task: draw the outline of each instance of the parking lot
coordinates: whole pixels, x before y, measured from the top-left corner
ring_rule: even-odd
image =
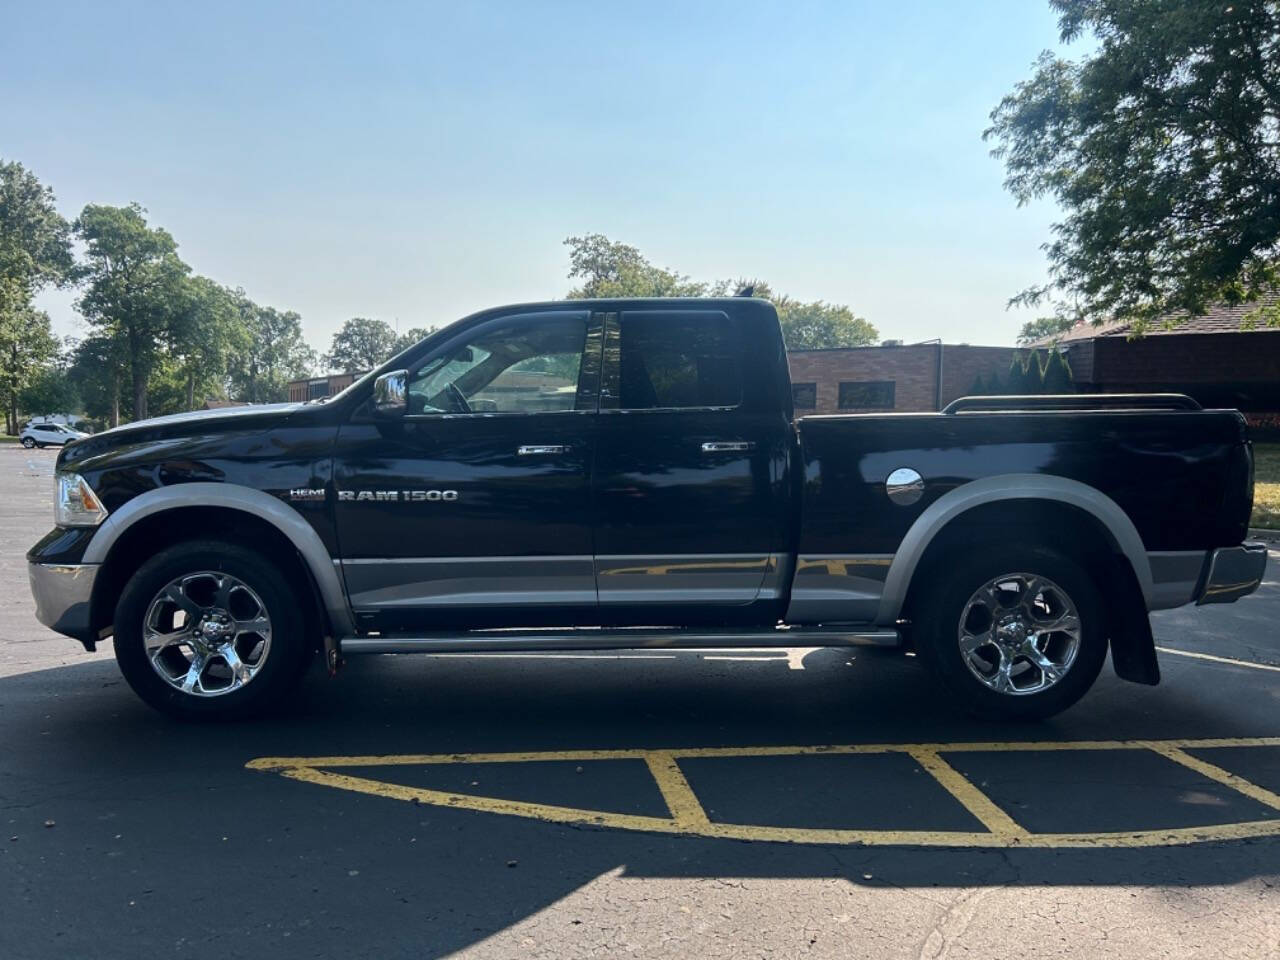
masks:
[[[355,658],[335,680],[314,670],[290,711],[247,724],[179,725],[145,708],[119,677],[107,643],[93,656],[34,622],[22,552],[50,526],[53,452],[4,447],[0,460],[0,957],[442,957],[725,957],[1280,956],[1280,552],[1259,595],[1232,606],[1178,609],[1154,617],[1164,682],[1154,689],[1120,682],[1109,669],[1081,704],[1049,722],[1010,726],[952,714],[932,692],[914,658],[895,651],[809,650]]]

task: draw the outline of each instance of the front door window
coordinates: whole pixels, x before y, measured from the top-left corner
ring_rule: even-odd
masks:
[[[409,414],[414,415],[445,413],[542,413],[577,410],[580,369],[586,335],[585,321],[569,317],[543,319],[510,325],[494,324],[459,343],[452,344],[420,367],[409,383]]]

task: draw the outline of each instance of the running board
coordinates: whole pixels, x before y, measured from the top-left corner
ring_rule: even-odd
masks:
[[[340,648],[343,654],[442,653],[489,651],[551,651],[665,648],[670,649],[705,649],[743,647],[831,647],[864,646],[895,647],[902,643],[897,629],[875,629],[844,626],[818,626],[814,627],[785,627],[750,630],[734,629],[583,628],[579,629],[533,629],[443,632],[425,636],[387,634],[352,636],[341,640]]]

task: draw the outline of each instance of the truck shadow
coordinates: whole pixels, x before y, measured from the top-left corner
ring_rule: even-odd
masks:
[[[1155,690],[1122,684],[1108,672],[1082,704],[1053,721],[1016,727],[959,717],[939,703],[913,659],[896,654],[817,650],[797,664],[763,652],[753,660],[670,652],[617,656],[372,658],[354,660],[338,679],[311,675],[289,710],[250,723],[203,725],[170,722],[140,704],[107,661],[0,679],[0,804],[10,812],[8,858],[26,878],[21,911],[0,891],[0,912],[20,919],[7,937],[72,923],[75,932],[108,922],[121,897],[147,898],[149,939],[201,939],[224,929],[216,917],[194,923],[182,907],[197,865],[201,884],[235,883],[248,890],[238,923],[250,925],[283,915],[305,918],[292,947],[323,953],[335,936],[383,957],[411,948],[418,956],[443,956],[507,928],[612,871],[633,878],[841,878],[864,888],[1007,885],[1222,885],[1274,874],[1280,845],[1277,837],[1131,849],[1041,849],[776,843],[610,829],[423,804],[300,782],[244,766],[259,757],[323,757],[871,744],[1256,737],[1280,735],[1280,684],[1270,678],[1177,669]],[[1140,829],[1147,810],[1153,828],[1255,817],[1214,785],[1163,784],[1146,766],[1086,761],[1083,767],[1045,779],[1043,767],[1022,771],[1007,799],[1016,816],[1043,818],[1060,809],[1106,829]],[[935,807],[903,800],[850,771],[751,770],[749,756],[719,769],[685,769],[708,809],[739,802],[757,818],[785,820],[793,802],[824,824],[858,822],[846,798],[896,805],[927,821]],[[521,764],[521,779],[500,782],[489,768],[435,784],[412,769],[370,774],[397,782],[551,802],[581,784],[589,809],[639,809],[646,802],[630,773],[566,773],[562,764]],[[1280,776],[1280,747],[1272,749],[1247,776]],[[1088,784],[1076,808],[1058,802],[1067,782]],[[77,903],[73,920],[59,909]]]

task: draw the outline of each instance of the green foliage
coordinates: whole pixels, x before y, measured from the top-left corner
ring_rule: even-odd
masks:
[[[564,242],[570,249],[569,279],[581,279],[583,283],[566,294],[569,299],[632,297],[697,297],[709,295],[710,285],[693,281],[686,276],[653,265],[633,246],[612,241],[599,233],[567,238]]]
[[[611,241],[601,233],[567,238],[564,242],[570,249],[569,279],[579,279],[583,282],[568,293],[570,299],[587,298],[641,297],[649,298],[723,296],[753,288],[752,296],[771,300],[777,308],[785,342],[790,350],[873,345],[880,338],[877,329],[846,306],[819,301],[803,302],[781,294],[774,294],[765,281],[751,280],[700,282],[668,269],[655,267],[633,246]]]
[[[51,333],[48,315],[33,308],[32,298],[43,286],[65,284],[73,268],[69,223],[55,210],[53,193],[19,163],[0,161],[0,397],[4,404],[7,432],[17,433],[18,394],[30,386],[43,364],[55,355],[58,346]]]
[[[288,399],[288,383],[292,380],[309,376],[316,361],[315,353],[303,339],[300,316],[296,312],[258,306],[247,297],[241,289],[234,293],[235,310],[247,334],[241,347],[231,354],[229,376],[231,397],[251,403],[266,403],[281,402]]]
[[[1038,357],[1036,350],[1028,354],[1015,354],[1011,361],[1010,367],[1004,382],[1005,391],[1010,395],[1025,395],[1039,392]]]
[[[1055,338],[1071,329],[1074,324],[1074,319],[1067,316],[1043,316],[1027,322],[1022,327],[1017,338],[1017,344],[1022,345],[1027,345],[1046,338]]]
[[[51,284],[60,285],[67,281],[72,271],[73,263],[68,222],[55,210],[53,191],[44,185],[20,163],[0,161],[0,317],[29,306],[31,297],[43,287]]]
[[[332,339],[329,351],[323,358],[323,363],[333,372],[368,372],[396,353],[397,336],[391,325],[382,320],[359,317],[355,317],[346,321]]]
[[[37,370],[28,383],[21,391],[18,398],[18,407],[26,417],[41,418],[71,413],[79,409],[80,401],[78,390],[70,372],[61,365],[48,365]]]
[[[415,327],[408,330],[396,338],[391,355],[397,354],[420,342],[435,331],[434,327],[427,328]]]
[[[170,333],[172,348],[165,374],[183,386],[179,409],[191,410],[201,406],[205,399],[224,397],[231,358],[248,347],[250,334],[237,307],[236,294],[207,278],[198,276],[186,279]],[[171,402],[167,400],[163,405],[165,412],[171,412]],[[160,410],[148,400],[149,409]]]
[[[1065,394],[1074,392],[1071,370],[1065,354],[1055,348],[1044,352],[1034,349],[1025,353],[1018,353],[1012,358],[1008,374],[1003,382],[994,374],[983,395],[1016,395]]]
[[[188,295],[187,276],[190,268],[177,257],[177,244],[166,230],[148,227],[143,210],[138,204],[116,207],[89,204],[74,224],[75,233],[87,246],[85,260],[77,273],[86,286],[77,306],[95,333],[119,342],[127,358],[132,390],[134,419],[147,417],[147,384],[161,350],[170,342],[185,308]]]
[[[45,364],[57,355],[58,344],[52,333],[49,316],[25,303],[11,306],[0,313],[0,396],[4,403],[8,434],[16,433],[19,427],[18,418],[20,394],[31,385]]]
[[[1064,43],[1088,34],[1096,39],[1089,54],[1074,62],[1042,54],[1032,76],[1001,101],[984,136],[996,140],[994,155],[1005,162],[1008,188],[1020,204],[1048,194],[1066,211],[1046,249],[1052,282],[1019,293],[1014,302],[1033,304],[1068,296],[1073,306],[1058,312],[1093,320],[1125,316],[1140,326],[1171,311],[1198,313],[1214,302],[1246,303],[1277,283],[1276,252],[1280,234],[1280,3],[1270,0],[1207,3],[1201,0],[1052,0]]]
[[[829,304],[823,301],[802,302],[783,294],[775,294],[766,282],[757,281],[737,281],[735,292],[751,287],[753,296],[771,300],[777,310],[785,344],[788,349],[817,349],[837,347],[853,347],[874,345],[880,338],[876,327],[865,319],[857,316],[845,305]]]
[[[84,411],[89,417],[111,426],[119,423],[119,400],[126,363],[123,342],[99,333],[69,345],[70,374],[77,385]]]
[[[988,378],[981,374],[977,376],[969,393],[974,396],[988,396],[1001,395],[1008,392],[1002,383],[997,372],[993,371]]]
[[[1074,392],[1074,386],[1070,366],[1065,354],[1059,350],[1053,349],[1047,353],[1040,367],[1040,389],[1043,394],[1064,394]]]

